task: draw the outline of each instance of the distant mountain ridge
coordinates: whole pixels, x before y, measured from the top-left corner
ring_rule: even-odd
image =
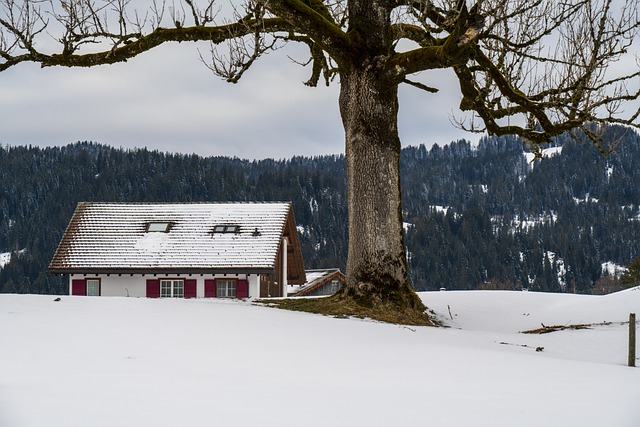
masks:
[[[412,284],[417,290],[494,288],[589,293],[611,288],[616,281],[604,274],[602,264],[624,266],[640,253],[640,135],[628,129],[612,126],[604,135],[603,146],[616,146],[614,153],[606,158],[588,143],[581,144],[568,137],[559,137],[535,160],[517,137],[484,137],[476,148],[463,139],[441,147],[409,147],[402,150],[401,162],[406,239]],[[66,292],[66,280],[47,274],[45,269],[78,201],[230,201],[292,200],[307,268],[345,267],[347,238],[346,174],[344,156],[294,157],[290,159],[250,161],[233,158],[161,153],[144,149],[123,150],[87,141],[60,147],[0,147],[0,253],[16,252],[0,271],[0,292],[57,293]]]

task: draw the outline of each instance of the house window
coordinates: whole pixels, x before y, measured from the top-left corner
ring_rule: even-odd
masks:
[[[239,231],[239,226],[235,224],[222,224],[214,226],[213,233],[238,233]]]
[[[160,280],[160,297],[171,298],[184,298],[184,280]]]
[[[99,296],[100,294],[100,280],[98,279],[87,279],[86,282],[87,296]]]
[[[217,287],[217,292],[216,297],[221,298],[227,297],[229,298],[236,297],[237,288],[236,284],[236,280],[230,279],[216,279]]]
[[[170,228],[171,228],[172,224],[171,222],[149,222],[147,225],[147,232],[169,232]]]

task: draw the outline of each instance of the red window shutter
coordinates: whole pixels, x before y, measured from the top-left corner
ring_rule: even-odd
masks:
[[[238,280],[237,282],[236,295],[237,298],[248,298],[248,281],[246,280]]]
[[[148,279],[146,283],[146,296],[149,298],[158,298],[160,295],[160,280],[156,279]]]
[[[215,279],[209,279],[204,281],[204,297],[207,298],[215,298],[217,293],[217,287]]]
[[[184,282],[184,298],[196,298],[197,296],[197,280],[193,279],[185,279]]]
[[[82,279],[73,279],[72,282],[72,295],[79,295],[86,296],[87,293],[86,280]]]

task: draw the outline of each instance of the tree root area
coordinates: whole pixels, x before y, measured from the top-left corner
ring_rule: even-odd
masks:
[[[340,318],[367,318],[378,321],[394,324],[420,326],[441,326],[439,322],[422,307],[401,307],[389,301],[379,301],[375,304],[364,304],[359,300],[349,295],[336,294],[330,297],[322,297],[316,298],[306,297],[283,299],[259,300],[262,303],[282,309],[320,314]]]

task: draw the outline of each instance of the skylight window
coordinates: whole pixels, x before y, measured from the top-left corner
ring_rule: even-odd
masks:
[[[149,222],[147,225],[147,232],[167,232],[171,229],[172,223],[170,222]]]
[[[238,233],[239,231],[239,225],[235,224],[222,224],[214,226],[213,233]]]

